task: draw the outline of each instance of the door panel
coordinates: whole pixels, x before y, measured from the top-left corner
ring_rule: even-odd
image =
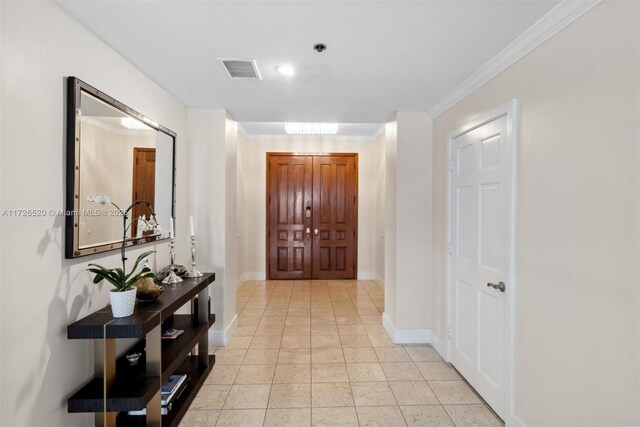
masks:
[[[505,160],[507,120],[506,116],[481,126],[452,140],[452,170],[451,174],[452,198],[451,236],[453,248],[451,262],[454,287],[452,349],[451,362],[499,415],[504,416],[506,401],[506,381],[504,368],[506,359],[506,308],[505,293],[486,285],[490,282],[496,284],[506,280],[508,272],[508,199],[505,190],[508,186],[508,164]]]
[[[153,207],[155,207],[155,178],[156,148],[146,148],[134,147],[133,150],[133,180],[132,203],[142,200],[147,201]],[[151,210],[148,206],[142,205],[137,205],[133,207],[131,215],[131,236],[138,236],[138,220],[132,220],[144,215],[147,219],[151,218]],[[152,234],[150,231],[139,235]]]
[[[311,219],[304,214],[307,208],[311,209],[312,181],[312,156],[269,156],[269,187],[268,191],[269,225],[268,237],[269,245],[269,270],[271,279],[306,279],[311,278],[311,271],[312,241],[310,235],[306,233],[307,228],[311,228]]]
[[[313,257],[313,277],[320,279],[350,279],[355,278],[356,228],[355,222],[357,202],[356,194],[357,178],[355,156],[314,156],[313,163],[313,207],[314,251],[319,255]]]
[[[352,279],[356,278],[357,250],[357,155],[322,155],[314,156],[283,154],[268,154],[268,234],[267,261],[270,279]]]

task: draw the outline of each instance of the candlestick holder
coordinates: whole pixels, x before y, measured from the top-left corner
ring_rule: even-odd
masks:
[[[175,240],[172,236],[169,244],[170,248],[170,273],[162,281],[163,284],[175,284],[179,283],[183,281],[183,279],[176,275],[175,270],[177,266],[175,264]]]
[[[191,269],[184,276],[188,278],[193,278],[202,277],[203,275],[196,267],[196,239],[195,235],[190,236],[191,254]]]

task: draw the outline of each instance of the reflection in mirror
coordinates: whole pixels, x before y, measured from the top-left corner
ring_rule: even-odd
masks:
[[[139,205],[134,207],[130,215],[131,224],[126,234],[128,240],[158,234],[162,237],[168,237],[173,197],[173,137],[152,127],[82,90],[81,94],[80,109],[79,175],[78,249],[82,249],[122,241],[122,218],[114,206],[92,203],[91,199],[103,194],[107,195],[111,202],[123,210],[136,201],[143,200],[149,202],[156,214],[159,231],[149,231],[144,221],[151,219],[151,211],[147,206]]]

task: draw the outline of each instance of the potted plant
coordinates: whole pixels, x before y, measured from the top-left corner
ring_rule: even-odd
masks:
[[[135,284],[139,279],[149,278],[153,279],[154,275],[148,267],[144,266],[140,271],[136,272],[141,262],[154,252],[150,251],[141,254],[137,259],[132,269],[127,274],[125,252],[127,232],[132,223],[127,224],[129,213],[135,205],[145,204],[151,211],[151,221],[142,220],[145,222],[145,228],[156,233],[159,229],[153,209],[149,203],[145,201],[136,201],[125,210],[120,209],[117,205],[110,201],[107,195],[103,194],[95,197],[89,197],[89,202],[96,203],[104,205],[109,204],[115,207],[119,211],[123,218],[123,234],[121,248],[122,267],[110,269],[94,263],[89,264],[88,271],[95,274],[93,283],[97,284],[105,280],[112,284],[114,288],[110,292],[110,296],[112,311],[114,317],[125,317],[130,316],[134,311],[136,298],[136,290]]]

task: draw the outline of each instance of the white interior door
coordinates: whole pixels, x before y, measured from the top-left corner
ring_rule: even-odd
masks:
[[[507,296],[509,292],[510,255],[509,234],[511,205],[510,190],[511,168],[509,140],[507,136],[507,116],[505,115],[452,139],[450,165],[451,181],[451,216],[450,220],[451,246],[451,331],[451,362],[501,418],[505,418],[507,391],[506,365],[507,359]]]

